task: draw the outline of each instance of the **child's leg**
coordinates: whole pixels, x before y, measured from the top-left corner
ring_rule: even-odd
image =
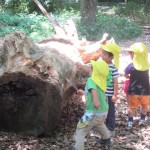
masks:
[[[93,120],[93,116],[91,120],[89,120],[89,123],[85,125],[82,126],[82,124],[86,123],[83,121],[84,122],[81,121],[85,114],[84,114],[80,120],[81,126],[77,126],[77,129],[75,135],[75,150],[84,150],[84,144],[85,136],[87,135],[94,125]]]
[[[100,142],[99,143],[104,145],[108,147],[111,147],[112,146],[112,142],[111,141],[109,132],[104,122],[105,122],[105,120],[106,116],[96,116],[94,120],[95,122],[95,126],[97,127],[97,131],[100,133],[101,137],[102,138],[98,141],[96,142]]]
[[[128,98],[129,102],[129,117],[133,117],[135,115],[135,111],[136,111],[139,105],[139,96],[137,95],[130,95],[128,96],[129,100]]]
[[[136,109],[134,108],[129,108],[128,119],[128,126],[132,127],[133,123],[134,119],[133,121],[133,117],[135,114]]]
[[[141,112],[141,114],[146,115],[147,115],[148,109],[148,107],[142,107]]]
[[[108,98],[108,102],[109,106],[108,114],[106,120],[106,124],[107,128],[111,131],[113,131],[115,127],[115,106],[113,102],[112,101],[112,97],[110,96],[106,97]]]
[[[149,103],[149,96],[141,96],[140,99],[140,103],[142,107],[141,112],[141,120],[145,120],[146,115],[147,115]]]
[[[80,129],[77,129],[75,135],[75,150],[84,150],[84,142],[86,134],[90,131],[89,130],[88,128],[84,128]]]
[[[94,119],[95,126],[96,126],[98,131],[100,134],[102,139],[109,139],[110,137],[109,132],[104,122],[105,122],[106,116],[97,117],[97,115]]]
[[[138,97],[140,96],[134,95],[129,95],[128,99],[129,97],[129,107],[128,120],[128,126],[131,127],[132,127],[133,123],[133,116],[135,115],[135,111],[136,111],[139,105],[139,101]]]

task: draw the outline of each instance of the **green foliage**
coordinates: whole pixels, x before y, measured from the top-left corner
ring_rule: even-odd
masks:
[[[49,12],[54,12],[56,10],[57,4],[56,0],[46,0],[42,1],[44,0],[39,0],[39,1],[45,9]],[[41,11],[38,7],[34,2],[33,0],[29,0],[28,2],[27,9],[28,7],[28,12],[31,13],[36,12],[40,13]]]
[[[2,36],[11,32],[15,30],[19,30],[27,34],[27,36],[31,38],[32,39],[36,42],[42,40],[42,39],[50,36],[54,34],[53,28],[52,27],[46,18],[42,16],[38,16],[34,14],[30,15],[18,14],[20,15],[13,15],[9,13],[0,13],[0,36]]]
[[[3,6],[3,10],[11,12],[15,14],[20,13],[35,13],[33,12],[39,13],[41,12],[37,5],[35,4],[33,0],[1,0],[0,3],[0,12],[2,8],[1,6]],[[71,1],[69,0],[60,1],[58,0],[39,0],[39,1],[45,9],[49,12],[53,12],[59,9],[65,9],[69,10],[73,8],[74,9],[79,10],[79,3],[71,3]]]
[[[121,16],[126,16],[131,17],[129,18],[137,22],[142,23],[150,23],[150,0],[144,1],[145,0],[141,1],[137,0],[131,0],[133,1],[129,1],[124,7],[120,7],[119,4],[116,11],[116,15],[117,14]]]
[[[27,11],[27,4],[26,0],[5,0],[3,3],[4,10],[8,10],[10,12],[14,13],[18,13],[23,11],[23,12]]]
[[[130,19],[123,17],[124,18],[120,17],[105,15],[100,12],[99,12],[96,17],[96,22],[91,25],[85,25],[79,24],[80,37],[81,36],[85,35],[83,36],[87,37],[88,40],[97,40],[101,39],[101,38],[104,33],[108,33],[115,38],[115,40],[119,41],[121,40],[130,39],[134,37],[137,37],[140,33],[141,35],[141,28],[134,22],[130,21]]]
[[[4,1],[0,3],[3,3],[0,5],[3,5],[3,9],[16,14],[19,13],[29,13],[38,12],[39,14],[40,10],[36,4],[35,4],[33,0],[2,0]],[[40,1],[43,7],[44,5],[44,7],[47,11],[52,12],[56,9],[56,0],[39,0],[39,3]]]
[[[68,11],[65,9],[57,11],[54,13],[55,17],[58,21],[58,23],[59,21],[61,25],[64,26],[65,25],[67,20],[69,19],[73,19],[75,22],[79,22],[80,20],[80,18],[79,11],[69,8],[71,9]]]
[[[55,17],[61,25],[63,27],[65,27],[66,23],[67,20],[71,18],[75,21],[78,32],[79,37],[81,40],[84,36],[87,40],[100,40],[103,34],[107,32],[108,33],[115,38],[116,41],[118,41],[131,38],[136,37],[141,33],[141,29],[136,23],[132,22],[127,18],[123,17],[123,18],[119,17],[115,17],[98,12],[98,13],[96,17],[96,22],[89,25],[88,24],[84,25],[80,23],[80,18],[79,11],[77,11],[73,9],[69,11],[64,10],[55,12],[54,15]],[[15,30],[19,30],[22,31],[27,34],[27,36],[31,38],[34,42],[38,42],[41,40],[51,36],[54,35],[54,30],[47,18],[42,15],[30,14],[31,15],[22,14],[14,15],[10,13],[0,13],[0,36],[2,36],[11,32]]]

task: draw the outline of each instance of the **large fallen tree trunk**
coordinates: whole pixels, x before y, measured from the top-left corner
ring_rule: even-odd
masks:
[[[0,129],[6,130],[29,135],[34,135],[47,134],[54,129],[60,116],[61,111],[67,100],[74,90],[71,84],[76,75],[76,67],[74,61],[78,56],[78,50],[71,44],[67,41],[68,42],[53,40],[49,45],[39,44],[35,44],[28,40],[26,36],[22,32],[16,31],[5,37],[2,47],[0,47],[0,92],[1,97],[0,100]],[[57,41],[60,44],[56,44]]]

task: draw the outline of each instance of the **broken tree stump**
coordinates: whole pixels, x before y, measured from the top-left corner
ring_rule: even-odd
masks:
[[[61,114],[61,111],[70,96],[74,90],[70,84],[66,80],[72,81],[76,75],[76,67],[73,58],[75,58],[78,53],[76,48],[73,45],[62,42],[57,42],[61,44],[55,46],[51,45],[38,44],[34,44],[28,39],[24,33],[16,31],[4,37],[3,45],[0,48],[0,93],[1,96],[0,101],[0,130],[4,130],[24,134],[37,136],[43,134],[47,134],[52,131],[55,127],[58,121]],[[60,46],[59,48],[56,46]],[[72,58],[70,57],[75,56]]]

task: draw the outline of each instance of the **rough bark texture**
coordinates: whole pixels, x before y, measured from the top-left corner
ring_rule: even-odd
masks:
[[[73,90],[71,83],[76,75],[76,67],[73,60],[78,53],[76,48],[70,44],[64,44],[64,41],[60,42],[57,41],[58,39],[44,45],[40,44],[35,44],[30,41],[24,34],[18,31],[16,31],[6,36],[4,39],[2,47],[0,47],[0,93],[1,97],[0,102],[0,128],[9,131],[16,131],[14,132],[30,135],[34,135],[47,134],[55,128],[56,124],[59,119],[62,109],[67,101],[68,97],[72,94]],[[70,81],[69,84],[66,79]]]
[[[74,62],[78,61],[86,63],[89,63],[91,59],[96,60],[100,57],[101,53],[100,46],[100,42],[99,42],[84,46],[79,46],[81,41],[75,42],[78,41],[73,39],[63,38],[57,37],[44,40],[37,44],[32,43],[24,34],[18,31],[16,31],[4,37],[2,46],[0,46],[0,93],[1,97],[0,102],[0,128],[9,131],[13,131],[19,133],[30,135],[36,135],[47,134],[52,131],[55,127],[58,121],[61,114],[61,111],[67,102],[68,99],[76,89],[76,84],[81,87],[83,87],[86,77],[88,75],[78,70],[77,70]],[[83,53],[79,51],[82,49]]]
[[[90,24],[94,22],[95,20],[97,8],[97,0],[81,0],[80,3],[80,8],[81,18],[82,16],[81,20],[83,23],[87,23]]]

